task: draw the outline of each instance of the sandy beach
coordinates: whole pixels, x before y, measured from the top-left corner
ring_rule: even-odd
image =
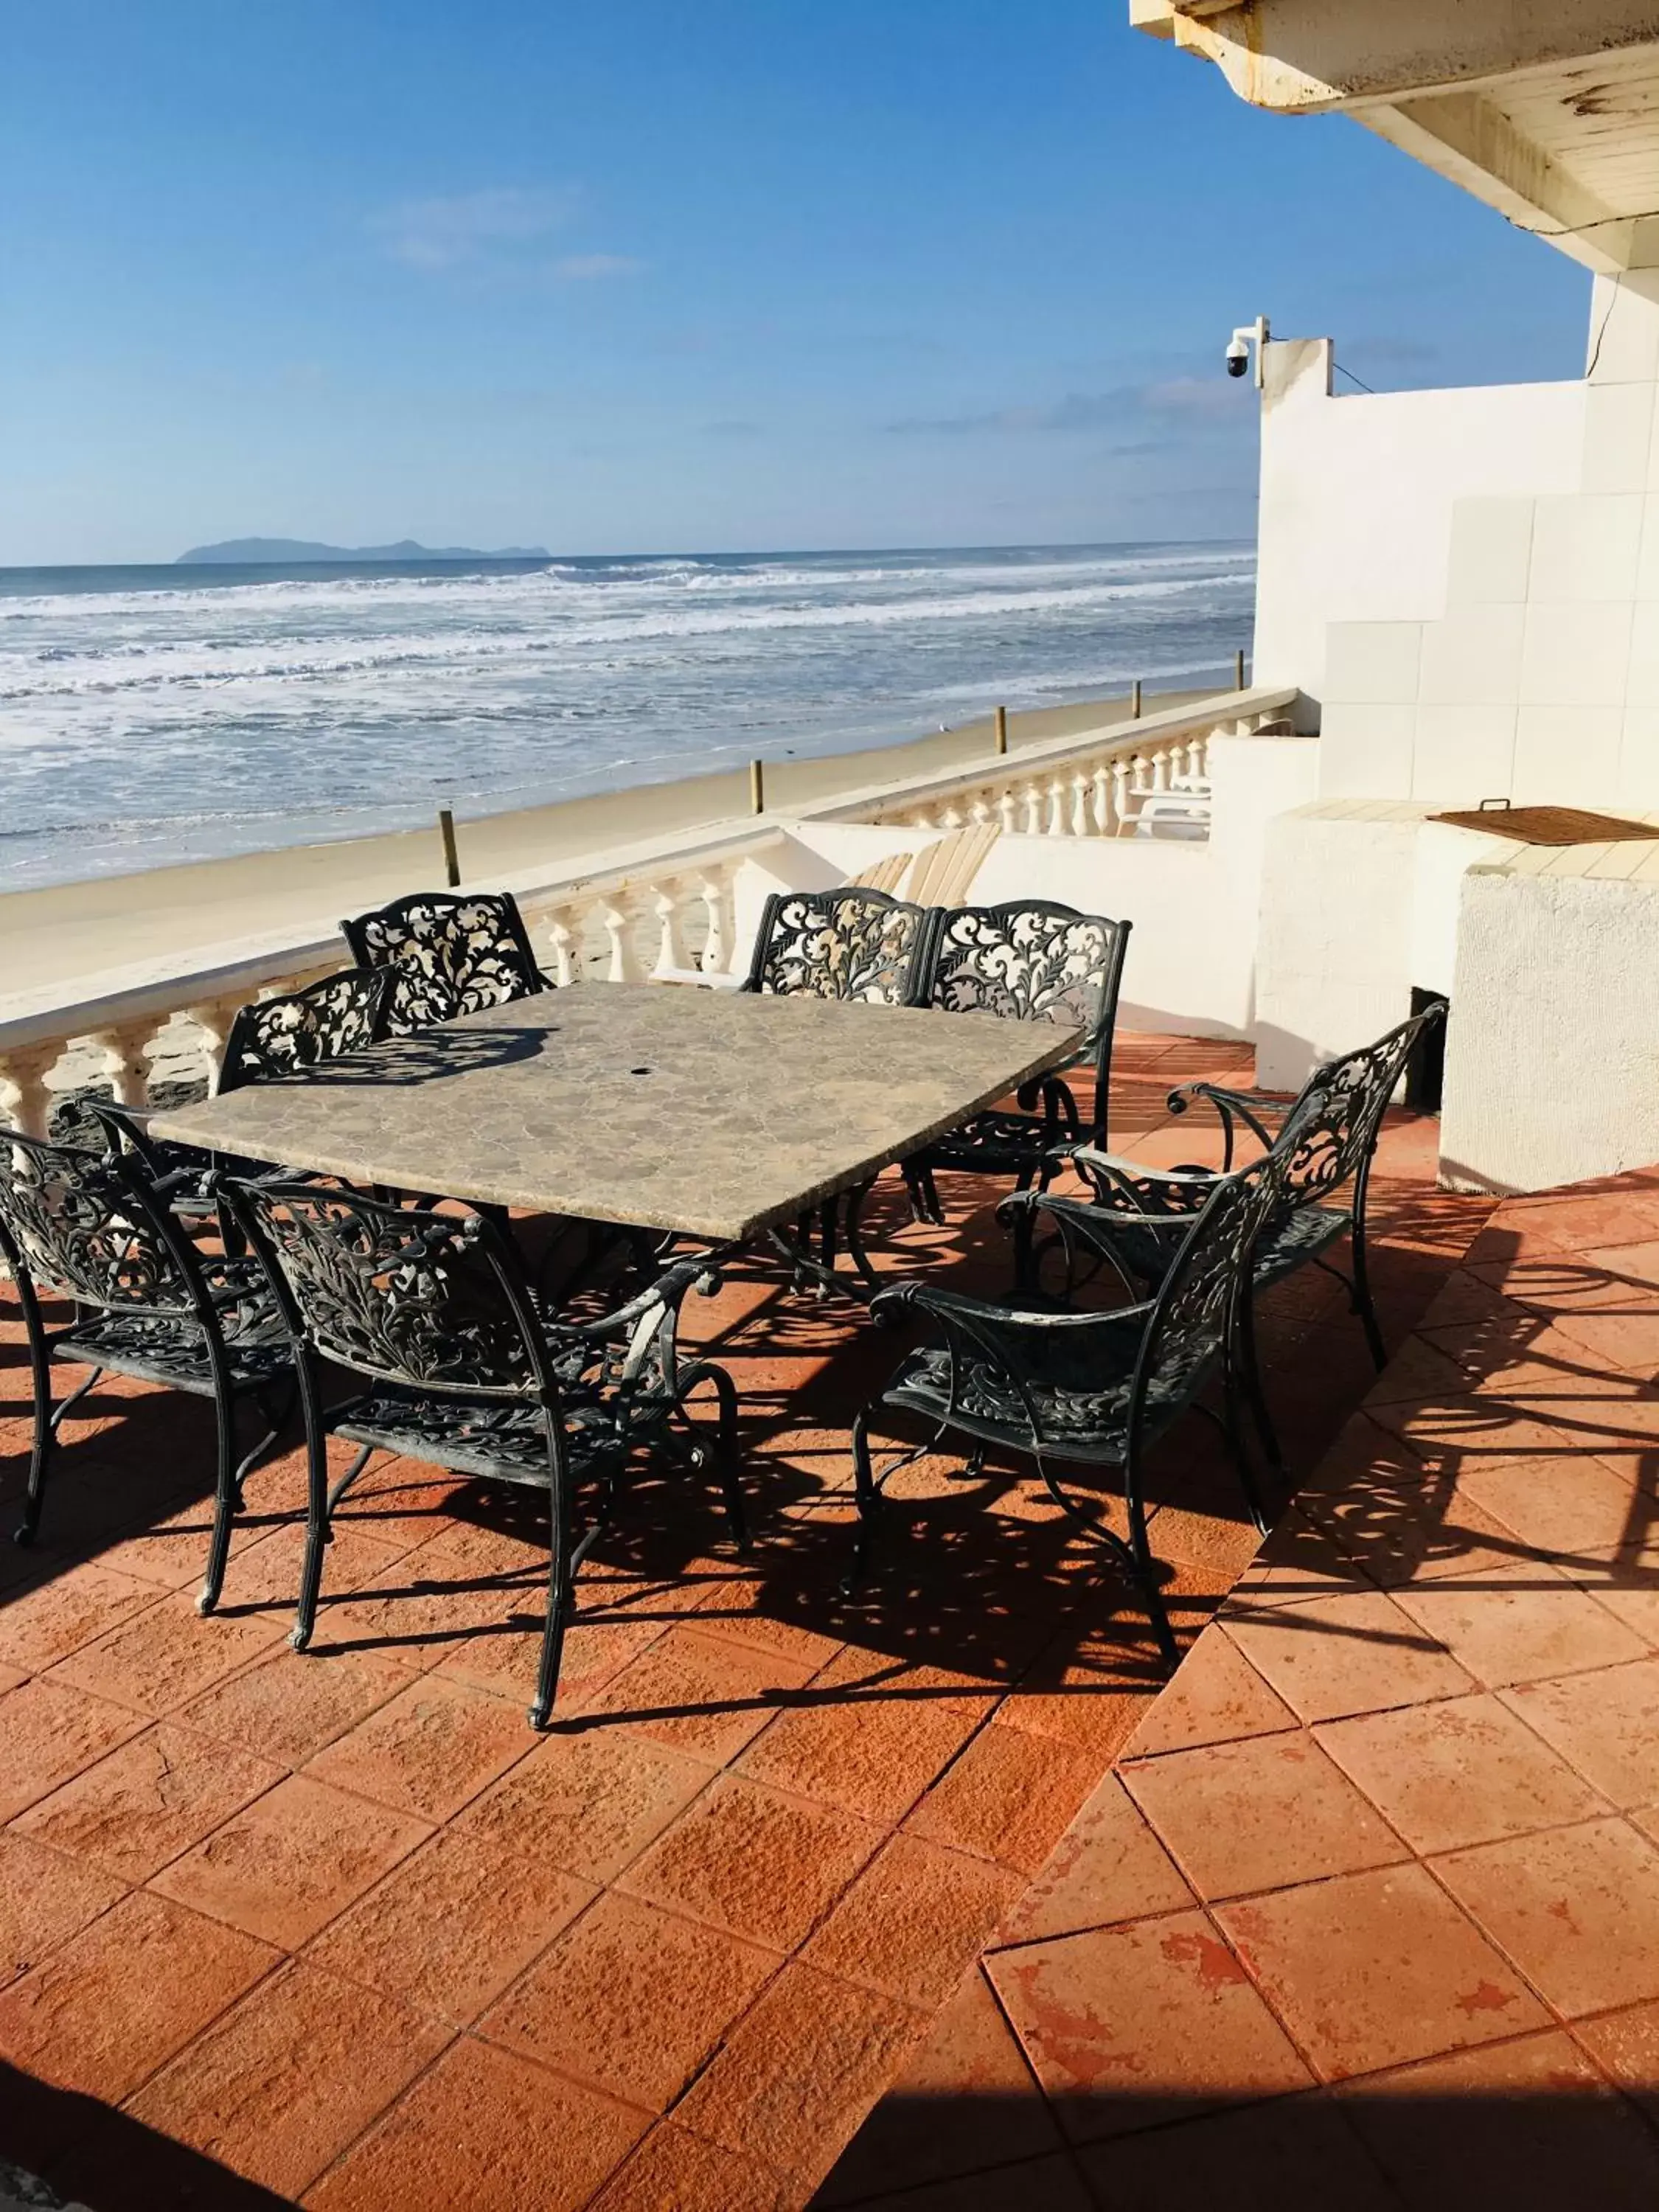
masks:
[[[299,938],[328,934],[343,915],[444,881],[441,847],[433,829],[302,846],[0,895],[0,1002],[55,989],[73,999],[85,980],[131,963],[173,960],[185,968],[204,947],[288,930]],[[457,822],[461,872],[470,883],[546,866],[550,875],[592,853],[747,816],[750,800],[747,769],[636,787]],[[994,726],[988,718],[892,747],[766,763],[767,811],[785,815],[875,782],[964,765],[992,750]],[[1010,750],[1127,718],[1127,701],[1090,702],[1009,716]],[[1170,692],[1145,701],[1147,713],[1200,695]]]

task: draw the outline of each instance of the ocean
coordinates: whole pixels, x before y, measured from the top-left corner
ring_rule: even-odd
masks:
[[[1121,694],[1134,677],[1165,690],[1230,681],[1234,651],[1249,641],[1254,577],[1252,549],[1235,544],[1146,544],[940,550],[242,567],[211,565],[0,570],[0,890],[411,826],[447,804],[463,814],[507,809],[769,758],[891,744],[982,715],[998,701],[1018,709]]]

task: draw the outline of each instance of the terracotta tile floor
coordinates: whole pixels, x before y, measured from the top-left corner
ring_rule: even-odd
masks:
[[[1628,1278],[1615,1265],[1625,1214],[1604,1196],[1579,1218],[1504,1209],[1470,1273],[1451,1275],[1492,1207],[1432,1188],[1433,1125],[1392,1121],[1373,1186],[1376,1285],[1390,1340],[1444,1350],[1430,1395],[1353,1425],[1373,1371],[1334,1285],[1287,1285],[1261,1330],[1273,1396],[1292,1466],[1328,1468],[1222,1626],[1207,1626],[1257,1547],[1204,1424],[1188,1425],[1150,1469],[1172,1613],[1197,1650],[1163,1700],[1144,1622],[1117,1583],[1016,1480],[924,1463],[902,1481],[917,1513],[857,1607],[835,1597],[849,1533],[847,1424],[900,1349],[850,1306],[793,1297],[775,1271],[740,1270],[687,1321],[738,1380],[757,1551],[736,1562],[711,1499],[646,1478],[585,1576],[553,1735],[527,1731],[545,1555],[524,1502],[388,1460],[346,1501],[312,1656],[288,1650],[302,1469],[294,1451],[254,1475],[218,1615],[197,1618],[211,1428],[204,1407],[139,1387],[101,1386],[70,1424],[38,1550],[0,1545],[0,2150],[101,2212],[173,2205],[743,2211],[805,2203],[884,2089],[906,2079],[836,2175],[836,2202],[907,2185],[912,2207],[999,2203],[1005,2169],[1042,2206],[1139,2202],[1154,2120],[1214,2111],[1177,2129],[1194,2173],[1242,2146],[1290,2172],[1319,2145],[1369,2177],[1374,2166],[1327,2086],[1340,2074],[1531,2041],[1591,2082],[1646,2083],[1659,2016],[1646,1924],[1616,1940],[1607,1899],[1652,1840],[1617,1815],[1647,1801],[1645,1443],[1617,1425],[1640,1385],[1608,1364],[1612,1324],[1659,1308],[1659,1185]],[[1121,1046],[1113,1122],[1118,1147],[1160,1162],[1205,1157],[1207,1139],[1164,1106],[1172,1082],[1249,1071],[1233,1048],[1144,1036]],[[910,1225],[890,1193],[872,1206],[883,1264],[1000,1289],[1006,1249],[981,1190],[946,1188],[952,1231]],[[1407,2026],[1382,1990],[1346,2008],[1382,1898],[1383,1917],[1434,1938]],[[1542,1820],[1585,1905],[1582,1940],[1497,1857]],[[1626,1513],[1599,1502],[1589,1549],[1540,1500],[1592,1435]],[[0,1331],[0,1509],[14,1512],[26,1445],[27,1369],[16,1327]],[[1464,1511],[1510,1578],[1479,1607],[1455,1590]],[[1449,1811],[1463,1747],[1492,1776],[1488,1817]],[[1592,1622],[1611,1700],[1578,1698],[1565,1670]],[[1512,1407],[1486,1387],[1504,1347],[1525,1342],[1524,1394]],[[920,2092],[955,2100],[945,2130],[889,2126]],[[1429,1717],[1424,1743],[1376,1733],[1379,1705]],[[1414,1546],[1401,1531],[1425,1499],[1443,1533]],[[1622,2027],[1595,2000],[1619,1956]],[[1551,1550],[1540,1567],[1516,1524],[1534,1511]],[[932,2194],[940,2162],[989,2177]],[[1363,2137],[1387,2163],[1391,2106]],[[1108,1770],[1141,1723],[1125,1788]],[[1504,1450],[1505,1422],[1526,1419],[1526,1453]],[[1335,1988],[1303,1987],[1310,1956]]]
[[[1650,2207],[1659,2203],[1659,1170],[1499,1206],[1198,1642],[814,2202],[891,2212],[1003,2212],[1048,2203],[1126,2212],[1218,2199],[1245,2208]]]

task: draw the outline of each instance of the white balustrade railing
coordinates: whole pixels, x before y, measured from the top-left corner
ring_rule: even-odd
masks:
[[[1028,748],[969,770],[954,769],[922,781],[868,788],[812,810],[812,818],[875,823],[939,833],[972,825],[994,825],[1011,835],[1078,837],[1133,835],[1147,801],[1185,795],[1194,800],[1196,817],[1208,794],[1208,746],[1212,735],[1249,735],[1283,714],[1298,696],[1295,690],[1263,688],[1239,692],[1127,723],[1120,721]]]
[[[82,1085],[110,1085],[119,1103],[142,1107],[155,1085],[211,1081],[234,1014],[247,1000],[295,988],[349,962],[339,938],[319,937],[263,946],[210,967],[157,978],[105,975],[99,995],[0,1018],[0,1117],[33,1134],[46,1132],[56,1097]],[[656,975],[726,972],[735,945],[732,889],[742,862],[782,843],[781,830],[761,824],[750,832],[684,836],[620,868],[538,882],[511,879],[542,966],[556,984],[584,976],[635,982]]]
[[[796,813],[793,819],[890,823],[935,833],[991,823],[1012,835],[1109,838],[1132,833],[1147,801],[1192,799],[1191,817],[1202,835],[1208,746],[1213,734],[1255,732],[1295,702],[1295,690],[1255,689],[1023,747],[977,766],[852,790]],[[108,1084],[121,1103],[142,1105],[158,1085],[210,1081],[234,1011],[251,999],[291,988],[347,963],[340,938],[322,929],[224,948],[216,963],[168,975],[142,968],[108,971],[96,979],[97,995],[57,1004],[13,1000],[0,1006],[0,1116],[32,1133],[46,1129],[55,1096],[81,1085]],[[738,957],[732,887],[743,862],[784,846],[785,829],[767,817],[663,836],[647,848],[596,856],[581,875],[512,878],[477,888],[511,889],[520,901],[542,964],[556,985],[583,976],[626,981],[729,972]]]

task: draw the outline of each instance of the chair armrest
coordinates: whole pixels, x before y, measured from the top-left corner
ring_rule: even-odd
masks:
[[[1222,1123],[1224,1140],[1224,1172],[1231,1168],[1236,1124],[1242,1122],[1266,1150],[1271,1150],[1275,1132],[1266,1125],[1268,1119],[1284,1120],[1297,1101],[1265,1091],[1237,1090],[1203,1082],[1178,1086],[1169,1093],[1166,1105],[1171,1115],[1184,1115],[1194,1103],[1201,1101],[1213,1106]]]
[[[1218,1178],[1210,1170],[1180,1168],[1159,1170],[1083,1145],[1072,1150],[1067,1161],[1090,1185],[1095,1207],[1120,1219],[1131,1220],[1139,1216],[1145,1225],[1160,1226],[1174,1220],[1184,1227],[1206,1200]]]

